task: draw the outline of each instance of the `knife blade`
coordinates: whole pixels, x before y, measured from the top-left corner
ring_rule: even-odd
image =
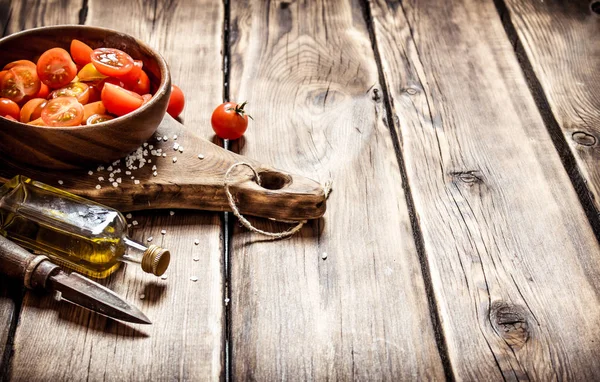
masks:
[[[76,273],[68,274],[61,270],[59,266],[53,263],[45,256],[32,254],[12,241],[0,235],[0,271],[10,277],[23,280],[24,285],[30,289],[50,289],[60,292],[62,299],[114,319],[141,324],[151,324],[150,320],[138,309],[109,289],[87,278]]]

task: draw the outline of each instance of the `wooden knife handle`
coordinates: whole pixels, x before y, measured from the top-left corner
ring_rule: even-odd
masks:
[[[37,287],[45,287],[46,279],[59,269],[57,265],[51,263],[46,256],[32,254],[12,241],[0,235],[0,272],[11,278],[23,280],[24,285],[28,288],[33,289]]]

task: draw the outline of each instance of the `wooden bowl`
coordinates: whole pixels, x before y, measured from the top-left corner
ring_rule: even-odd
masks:
[[[88,26],[66,25],[31,29],[0,39],[0,68],[10,62],[21,59],[36,60],[47,49],[61,47],[68,51],[72,40],[77,39],[84,42],[94,49],[101,47],[115,48],[126,52],[135,59],[143,61],[143,67],[150,79],[153,98],[147,103],[133,112],[126,115],[104,123],[87,126],[65,127],[61,128],[29,125],[0,118],[0,153],[17,161],[38,167],[61,169],[79,168],[116,160],[128,154],[152,136],[165,114],[170,95],[171,87],[170,73],[167,64],[161,55],[142,42],[130,36],[113,30]]]

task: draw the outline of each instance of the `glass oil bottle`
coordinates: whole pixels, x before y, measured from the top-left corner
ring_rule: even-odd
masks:
[[[127,223],[122,214],[111,208],[22,176],[16,176],[0,188],[0,234],[35,252],[45,254],[57,264],[94,278],[105,278],[119,268],[122,261],[139,264],[144,271],[159,276],[165,272],[170,262],[170,252],[155,245],[145,246],[127,237]]]

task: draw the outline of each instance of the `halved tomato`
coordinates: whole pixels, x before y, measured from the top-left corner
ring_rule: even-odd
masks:
[[[2,77],[0,81],[0,97],[8,98],[17,103],[27,96],[34,96],[40,89],[41,83],[36,72],[32,67],[24,65],[18,65],[9,69]]]
[[[114,119],[114,117],[106,114],[95,114],[91,116],[86,120],[86,124],[89,125],[101,123],[107,121]]]
[[[71,41],[70,51],[71,55],[76,64],[83,65],[88,65],[91,61],[91,55],[93,51],[91,47],[81,41],[75,39]]]
[[[89,103],[85,105],[84,106],[84,114],[83,121],[87,121],[88,118],[95,114],[106,114],[106,109],[102,101],[98,101],[98,102]]]
[[[20,114],[20,122],[27,123],[31,121],[41,117],[41,112],[48,101],[42,98],[34,98],[25,103],[21,109]]]
[[[98,81],[107,78],[107,76],[99,72],[92,63],[88,63],[79,71],[77,75],[80,81],[88,82],[93,81]]]
[[[91,55],[91,61],[99,72],[108,76],[113,76],[115,77],[127,74],[134,66],[134,60],[126,53],[120,50],[111,48],[100,48],[93,51]]]
[[[71,82],[77,73],[77,68],[75,64],[72,60],[67,51],[61,48],[52,48],[43,53],[40,57],[37,64],[37,73],[42,82],[54,89],[60,88]]]
[[[0,98],[0,116],[10,116],[16,119],[20,118],[19,117],[20,111],[18,104],[13,101],[9,99],[5,98]]]
[[[104,105],[109,112],[118,116],[121,116],[133,111],[140,107],[143,103],[143,98],[138,94],[108,82],[106,82],[102,91],[101,98]]]
[[[75,126],[81,124],[83,119],[84,111],[83,105],[79,103],[75,97],[69,97],[61,97],[55,98],[49,101],[42,111],[41,115],[42,121],[49,126],[58,127]]]
[[[53,91],[50,95],[51,98],[64,97],[66,96],[71,97],[76,97],[78,102],[84,105],[89,102],[89,87],[87,84],[80,82],[71,82],[66,86],[60,89]]]
[[[34,69],[36,69],[36,64],[29,60],[16,60],[18,61],[14,61],[4,66],[3,70],[8,70],[14,67],[19,65],[23,65],[31,67]]]

